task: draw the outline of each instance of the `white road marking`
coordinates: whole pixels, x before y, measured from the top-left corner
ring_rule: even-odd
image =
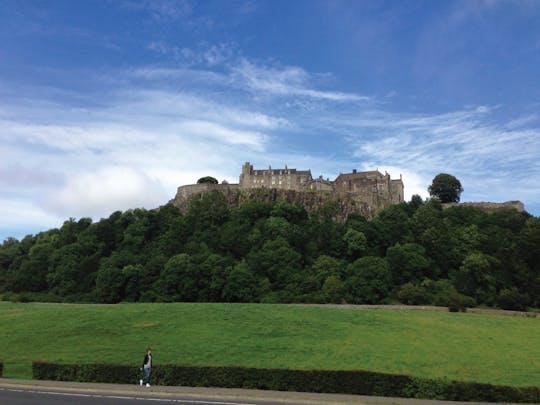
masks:
[[[185,399],[150,398],[145,397],[106,395],[91,394],[58,392],[50,391],[30,390],[16,389],[0,388],[0,391],[16,392],[21,393],[25,393],[44,394],[62,396],[82,397],[101,398],[122,399],[126,400],[147,401],[177,403],[186,402],[184,403],[218,405],[257,405],[252,403],[234,402],[208,401]]]

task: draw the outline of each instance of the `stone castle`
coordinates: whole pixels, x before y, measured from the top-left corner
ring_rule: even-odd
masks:
[[[369,219],[374,217],[376,213],[393,204],[398,204],[404,201],[404,188],[402,178],[396,179],[391,179],[388,173],[382,174],[378,170],[362,172],[354,170],[350,173],[339,174],[333,182],[320,176],[314,180],[310,170],[302,170],[292,169],[287,167],[280,169],[254,169],[251,163],[247,162],[243,165],[238,184],[197,184],[178,187],[177,194],[171,202],[182,210],[186,211],[192,199],[204,193],[215,191],[223,193],[231,206],[236,206],[249,199],[254,199],[271,202],[280,199],[303,204],[308,212],[314,212],[325,203],[331,201],[336,202],[341,210],[337,218],[344,221],[350,213],[357,213]]]
[[[251,163],[247,162],[243,165],[239,185],[241,189],[264,188],[270,188],[290,190],[294,190],[299,192],[316,191],[330,192],[338,196],[355,195],[361,200],[373,206],[396,204],[404,202],[404,188],[402,179],[391,179],[388,173],[384,175],[377,170],[373,171],[359,172],[353,169],[352,173],[340,174],[334,181],[324,180],[321,175],[318,179],[313,179],[310,170],[299,171],[295,169],[272,169],[254,170]]]

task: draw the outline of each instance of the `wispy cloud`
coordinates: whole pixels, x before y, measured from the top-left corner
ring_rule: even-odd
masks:
[[[358,94],[332,91],[325,91],[312,88],[310,82],[313,78],[305,70],[298,67],[290,67],[278,68],[259,66],[251,62],[246,59],[242,59],[238,65],[234,67],[232,71],[234,79],[240,83],[244,84],[253,91],[262,95],[267,94],[285,96],[298,96],[338,102],[343,101],[369,101],[370,97]]]
[[[161,55],[173,60],[185,66],[208,66],[210,67],[224,64],[232,60],[237,55],[237,46],[233,43],[229,43],[209,44],[205,42],[201,42],[195,47],[182,47],[170,44],[161,40],[151,42],[147,45],[147,49]]]
[[[449,172],[461,179],[465,189],[464,197],[473,200],[484,200],[489,196],[498,200],[527,199],[540,194],[540,185],[530,180],[540,176],[540,165],[537,161],[540,133],[540,127],[523,128],[511,122],[508,124],[496,123],[487,107],[444,114],[434,115],[372,114],[368,117],[362,117],[347,123],[372,134],[368,139],[360,136],[349,138],[355,149],[354,155],[366,162],[366,166],[384,166],[391,162],[399,163],[398,170],[415,174],[424,185],[424,191],[438,172]],[[528,117],[516,121],[523,123],[531,122]],[[408,180],[409,174],[405,180],[407,186]]]
[[[226,105],[201,96],[184,92],[179,93],[165,89],[158,90],[141,87],[122,88],[111,92],[107,103],[89,103],[85,109],[75,109],[52,96],[53,102],[47,102],[47,90],[42,90],[43,99],[20,98],[0,101],[0,154],[7,157],[0,162],[0,223],[9,224],[7,207],[12,205],[3,202],[22,198],[26,199],[28,207],[37,211],[31,218],[43,217],[43,221],[35,220],[34,226],[51,226],[51,218],[74,216],[90,216],[98,218],[117,209],[126,209],[132,207],[157,207],[173,197],[178,185],[192,183],[204,175],[213,175],[221,179],[236,180],[240,164],[247,156],[264,154],[272,132],[291,125],[288,120],[246,108],[236,102]]]
[[[136,1],[132,0],[123,0],[115,4],[127,10],[147,12],[150,16],[158,22],[172,22],[181,19],[185,19],[193,15],[193,5],[191,1],[187,0],[140,0]]]

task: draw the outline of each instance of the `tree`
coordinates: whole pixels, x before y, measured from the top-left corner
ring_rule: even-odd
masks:
[[[265,277],[269,279],[273,290],[279,290],[284,288],[293,278],[294,274],[302,269],[302,256],[292,248],[285,239],[281,238],[276,238],[278,239],[266,241],[260,249],[252,249],[247,256],[247,263],[250,270],[261,277]]]
[[[347,245],[347,250],[349,255],[353,260],[359,258],[367,249],[367,239],[363,232],[358,231],[353,228],[349,228],[346,232],[343,238]]]
[[[259,292],[259,281],[255,275],[249,269],[248,265],[243,261],[236,265],[228,275],[222,294],[222,298],[228,302],[252,302],[258,300]]]
[[[379,304],[382,300],[388,296],[392,286],[391,275],[387,261],[383,258],[372,256],[367,256],[357,260],[353,263],[349,265],[348,271],[350,275],[346,282],[346,286],[349,293],[350,302],[356,304]]]
[[[494,258],[485,254],[477,252],[473,252],[466,257],[458,271],[454,272],[453,277],[454,285],[459,292],[465,295],[473,297],[480,303],[491,305],[496,299],[496,285],[499,278],[496,269],[498,261]]]
[[[194,302],[197,300],[198,292],[197,284],[199,275],[197,270],[190,255],[183,253],[169,259],[155,284],[155,289],[161,300],[166,301],[183,301]]]
[[[429,259],[426,256],[424,247],[415,243],[407,243],[402,245],[398,243],[392,247],[388,248],[386,257],[392,276],[395,285],[400,285],[407,282],[418,282],[428,276],[434,276],[430,270],[432,266]]]
[[[329,276],[325,281],[322,287],[322,291],[324,295],[326,303],[339,303],[342,301],[344,294],[346,290],[345,285],[338,277],[334,276]]]
[[[213,177],[209,176],[206,176],[199,179],[198,178],[197,184],[218,184],[218,180]]]
[[[463,192],[463,188],[459,180],[455,177],[449,174],[444,173],[440,173],[433,179],[432,183],[428,188],[430,195],[438,199],[443,203],[459,202],[461,193]]]

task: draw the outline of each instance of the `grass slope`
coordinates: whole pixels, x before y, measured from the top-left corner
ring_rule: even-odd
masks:
[[[96,362],[139,364],[147,346],[154,348],[154,364],[215,365],[238,365],[258,367],[310,369],[357,369],[406,374],[414,376],[443,378],[518,386],[537,386],[540,379],[540,319],[502,316],[414,311],[366,310],[278,305],[236,304],[194,304],[186,303],[164,304],[75,305],[55,304],[16,304],[2,302],[0,306],[0,361],[4,362],[4,377],[31,378],[31,360],[42,360],[85,363]]]

